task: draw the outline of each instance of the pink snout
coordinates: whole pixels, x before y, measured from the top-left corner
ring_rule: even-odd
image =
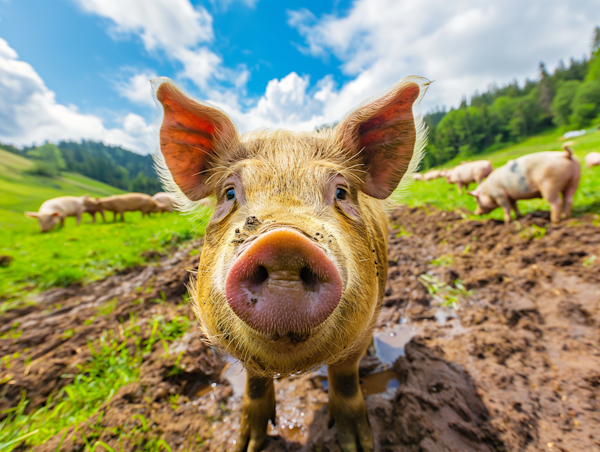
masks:
[[[317,245],[300,233],[290,229],[280,228],[264,234],[252,242],[248,248],[239,255],[228,272],[226,283],[226,295],[228,303],[238,317],[251,327],[263,333],[271,333],[304,332],[319,325],[330,316],[340,301],[342,292],[342,282],[339,272],[333,263]]]

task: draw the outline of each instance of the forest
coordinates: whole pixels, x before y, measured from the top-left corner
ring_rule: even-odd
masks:
[[[459,107],[447,111],[442,107],[425,115],[424,119],[429,129],[428,145],[422,168],[427,169],[444,163],[458,156],[467,160],[476,155],[497,150],[518,142],[527,137],[551,128],[560,127],[569,130],[597,126],[600,122],[600,26],[594,30],[590,57],[577,60],[572,58],[567,65],[561,62],[552,74],[547,71],[544,63],[540,63],[538,80],[528,80],[521,86],[515,81],[505,86],[491,86],[486,92],[474,94],[468,102],[465,97]]]
[[[149,155],[141,155],[116,146],[107,145],[101,142],[82,140],[81,142],[67,141],[61,141],[56,144],[46,143],[42,146],[18,148],[12,145],[0,144],[1,149],[29,158],[34,162],[33,172],[46,177],[58,177],[61,171],[76,172],[118,188],[129,191],[153,194],[162,190],[153,166],[153,158]]]

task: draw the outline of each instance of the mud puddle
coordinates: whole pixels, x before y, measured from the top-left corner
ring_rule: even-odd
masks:
[[[427,209],[396,209],[391,217],[388,283],[371,353],[362,360],[360,377],[377,451],[600,451],[600,263],[600,218],[588,216],[550,226],[546,211],[528,216],[507,228],[498,222],[464,220],[460,214]],[[7,313],[0,327],[0,354],[11,357],[9,369],[3,368],[0,377],[0,411],[14,407],[25,390],[33,409],[71,380],[62,377],[90,358],[87,343],[110,329],[119,332],[119,326],[133,319],[142,327],[160,319],[194,318],[183,300],[190,270],[196,267],[200,242],[172,256],[82,288],[56,289],[40,295],[36,307]],[[172,450],[231,451],[237,436],[245,376],[238,363],[230,362],[203,343],[193,322],[185,334],[165,345],[157,341],[143,357],[138,381],[125,386],[76,432],[69,430],[61,444],[61,433],[41,446],[32,447],[24,441],[18,450],[55,451],[78,451],[86,449],[82,433],[91,441],[101,441],[116,450],[141,450],[153,441],[164,440]],[[277,424],[270,427],[266,451],[338,451],[336,427],[328,428],[326,373],[322,372],[276,380]],[[436,300],[418,279],[425,274],[434,282]],[[438,306],[438,298],[457,304],[457,311]],[[144,345],[150,339],[150,328],[141,329]],[[149,427],[143,430],[139,418],[146,418]]]

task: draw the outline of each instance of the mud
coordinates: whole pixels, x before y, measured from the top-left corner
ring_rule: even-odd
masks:
[[[361,382],[378,451],[600,451],[600,217],[588,216],[549,225],[549,212],[536,212],[506,227],[498,221],[469,221],[462,212],[447,212],[430,209],[397,209],[391,216],[388,284],[373,347],[361,362]],[[10,369],[0,368],[0,411],[15,406],[24,390],[31,400],[29,409],[39,405],[72,379],[62,377],[90,357],[86,342],[132,318],[143,324],[155,317],[193,316],[182,300],[189,273],[197,264],[199,241],[171,256],[147,256],[151,263],[87,286],[52,290],[40,295],[35,306],[6,313],[0,325],[0,356],[12,356]],[[62,432],[33,451],[84,450],[86,441],[101,441],[116,450],[136,450],[161,438],[174,450],[224,451],[232,448],[239,424],[244,376],[239,365],[204,345],[195,325],[181,338],[169,344],[169,354],[158,341],[144,357],[139,381],[126,385],[77,431],[69,429],[61,445]],[[277,426],[271,426],[266,451],[340,451],[335,439],[336,428],[327,428],[327,383],[322,372],[276,380]],[[421,281],[424,274],[434,282],[433,296]],[[116,305],[109,314],[97,315],[108,302]],[[439,305],[440,300],[455,304],[456,309]],[[25,442],[19,450],[32,450]],[[142,330],[145,340],[151,334]]]

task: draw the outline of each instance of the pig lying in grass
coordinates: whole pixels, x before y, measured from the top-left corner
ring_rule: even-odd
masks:
[[[580,172],[580,164],[572,155],[571,149],[567,145],[564,152],[541,152],[520,157],[493,171],[491,175],[470,194],[476,197],[478,206],[475,213],[479,215],[491,212],[498,207],[503,207],[505,224],[510,222],[511,207],[518,219],[520,215],[516,201],[520,199],[544,198],[551,204],[551,222],[558,222],[562,214],[566,219],[570,216],[573,198],[579,184]]]
[[[47,232],[60,222],[62,228],[64,225],[64,218],[71,216],[76,216],[77,225],[79,225],[82,213],[85,211],[85,201],[90,197],[87,195],[81,197],[67,196],[54,198],[46,201],[41,205],[38,212],[25,212],[26,216],[37,219],[39,223],[42,232]]]
[[[116,221],[117,216],[119,213],[121,217],[121,221],[124,221],[124,212],[141,211],[143,217],[164,208],[164,205],[158,201],[155,201],[150,195],[139,193],[126,193],[128,194],[118,195],[102,198],[99,201],[100,207],[104,210],[110,211],[114,213],[113,221]]]
[[[468,191],[470,183],[475,183],[480,184],[492,171],[492,165],[490,161],[486,160],[479,160],[481,161],[465,162],[451,170],[447,170],[445,176],[448,183],[456,184],[460,195],[462,195],[462,191],[463,185]]]
[[[600,153],[598,152],[589,152],[585,157],[585,163],[588,168],[591,168],[595,166],[600,165]]]
[[[275,399],[273,376],[310,371],[324,364],[328,365],[330,426],[335,423],[342,451],[373,451],[373,440],[359,382],[358,363],[370,343],[387,281],[387,200],[406,173],[415,171],[424,143],[422,122],[413,116],[413,107],[428,86],[425,80],[415,77],[403,80],[379,98],[356,109],[334,129],[317,132],[258,131],[240,135],[227,115],[218,109],[191,99],[167,78],[153,81],[156,96],[164,108],[159,144],[164,158],[162,176],[172,192],[179,192],[178,205],[191,204],[211,195],[216,199],[216,208],[208,223],[199,266],[200,276],[193,291],[193,308],[207,339],[240,360],[248,371],[237,451],[259,451],[266,438],[268,420],[275,422]]]
[[[161,212],[159,213],[168,212],[173,212],[174,209],[172,196],[169,193],[160,192],[155,194],[152,198],[155,202],[156,201],[164,207],[160,208],[157,205],[157,210],[154,212]]]
[[[96,224],[96,213],[99,213],[101,215],[104,222],[106,221],[103,209],[98,199],[89,197],[84,200],[85,212],[89,213],[92,217],[92,222]]]
[[[423,181],[423,174],[419,173],[415,173],[414,175],[413,173],[413,180],[417,181]]]

